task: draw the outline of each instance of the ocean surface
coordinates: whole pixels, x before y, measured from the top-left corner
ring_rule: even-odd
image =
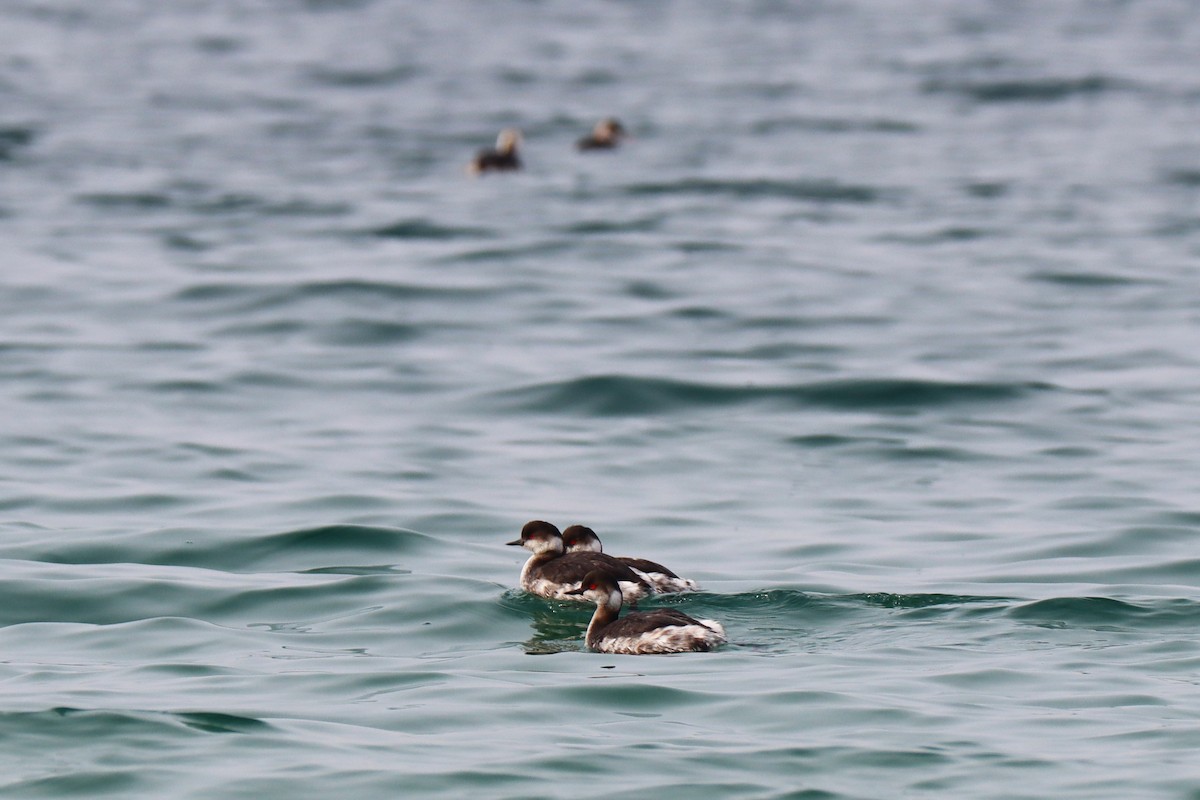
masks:
[[[0,797],[21,798],[744,798],[748,800],[898,798],[1200,798],[1200,3],[1175,1],[679,2],[536,0],[9,0],[0,5]],[[732,641],[712,654],[606,657],[583,647],[589,608],[528,597],[515,587],[524,552],[503,545],[533,518],[594,526],[611,552],[653,558],[702,583],[703,592],[648,601],[723,621]],[[523,172],[470,178],[463,167],[506,126],[524,132]],[[634,134],[617,152],[578,154],[573,142],[610,114]]]

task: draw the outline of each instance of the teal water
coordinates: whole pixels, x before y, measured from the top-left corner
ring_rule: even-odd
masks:
[[[1200,8],[1191,3],[634,3],[304,0],[282,2],[17,0],[0,7],[0,788],[3,798],[462,798],[1200,798],[1200,608],[1196,455],[1200,432]],[[654,657],[592,655],[581,644],[589,611],[516,591],[522,554],[504,546],[531,517],[594,526],[612,552],[652,557],[701,582],[704,592],[654,601],[724,622],[732,641],[715,653]],[[506,125],[525,132],[524,172],[470,180],[462,167]],[[636,137],[616,153],[578,155],[571,144],[607,114],[617,114]]]

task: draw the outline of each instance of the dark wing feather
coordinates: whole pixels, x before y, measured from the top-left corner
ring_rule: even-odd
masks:
[[[520,160],[515,154],[498,152],[493,150],[485,150],[478,153],[475,159],[475,168],[482,171],[491,170],[515,170],[521,168]]]
[[[655,609],[650,611],[640,612],[632,612],[605,627],[604,636],[634,636],[649,629],[676,626],[698,625],[702,627],[708,627],[699,621],[676,609]]]
[[[595,136],[589,135],[578,140],[576,145],[579,150],[612,149],[615,147],[615,142],[597,139]]]
[[[626,565],[616,559],[601,553],[585,552],[575,552],[565,554],[549,562],[542,568],[541,573],[544,577],[557,582],[570,583],[582,581],[588,572],[597,569],[607,572],[620,581],[632,582],[646,587],[650,590],[649,584]]]

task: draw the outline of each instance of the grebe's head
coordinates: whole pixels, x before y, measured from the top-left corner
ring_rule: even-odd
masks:
[[[521,132],[514,128],[506,128],[499,133],[496,145],[496,150],[501,153],[507,155],[514,154],[523,141]]]
[[[563,542],[561,533],[553,524],[540,520],[533,520],[524,525],[521,532],[521,537],[517,540],[505,544],[515,546],[522,546],[536,554],[548,552],[563,552]]]
[[[599,538],[592,528],[580,525],[572,525],[563,530],[562,535],[564,545],[566,552],[591,552],[602,553],[603,549]]]
[[[609,117],[601,120],[596,124],[593,130],[593,136],[598,141],[614,143],[627,135],[627,131],[617,119]]]
[[[622,593],[617,578],[607,571],[600,569],[595,569],[588,572],[577,589],[569,590],[564,594],[579,595],[600,605],[607,606],[615,611],[620,609],[623,599]]]

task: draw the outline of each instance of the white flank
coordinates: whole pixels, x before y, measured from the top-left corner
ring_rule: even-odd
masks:
[[[699,591],[699,586],[694,580],[679,577],[673,577],[659,572],[644,572],[631,567],[635,573],[642,577],[652,586],[656,593],[676,593],[688,591]]]
[[[723,627],[717,622],[710,620],[700,620],[702,624],[670,626],[655,629],[633,637],[618,637],[602,639],[596,649],[602,652],[616,654],[653,654],[687,652],[710,648],[726,641]]]
[[[580,587],[580,581],[569,583],[562,583],[539,577],[531,579],[523,573],[521,581],[521,586],[524,590],[545,598],[581,602],[595,602],[581,594],[568,594],[569,591],[576,590]],[[623,597],[632,602],[647,596],[647,592],[641,585],[630,582],[620,582]]]

